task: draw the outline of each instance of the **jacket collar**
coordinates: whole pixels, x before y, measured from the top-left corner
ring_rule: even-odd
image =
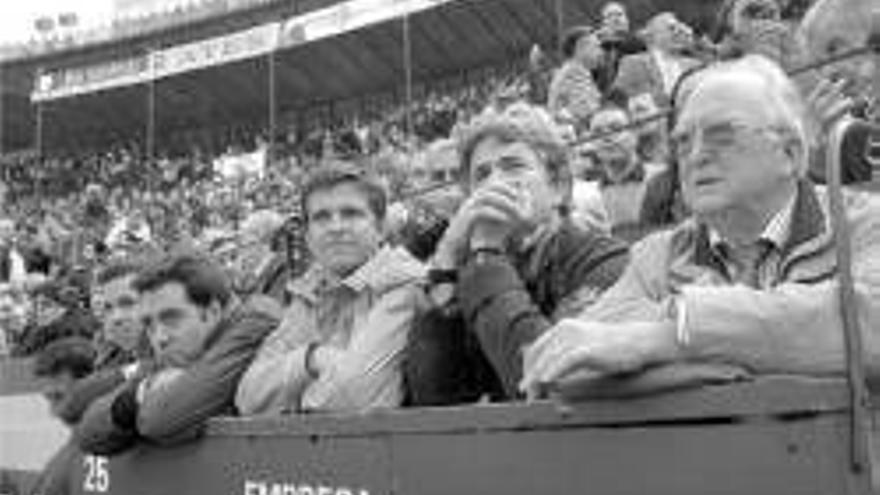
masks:
[[[823,234],[827,228],[827,220],[814,186],[807,180],[798,181],[797,194],[789,226],[789,234],[781,250],[784,257],[791,253],[795,248]],[[718,268],[719,261],[712,248],[710,232],[706,224],[698,224],[696,233],[694,259],[696,264],[713,268]]]
[[[383,292],[391,288],[417,279],[425,276],[426,268],[403,248],[386,246],[381,248],[377,253],[359,268],[347,277],[340,279],[318,264],[314,264],[300,277],[291,281],[287,285],[287,289],[290,295],[304,299],[314,304],[329,290],[340,287],[344,287],[356,293],[368,290]]]

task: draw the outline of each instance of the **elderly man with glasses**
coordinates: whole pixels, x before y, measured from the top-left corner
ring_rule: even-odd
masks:
[[[804,180],[809,151],[802,96],[778,65],[761,56],[748,56],[740,60],[719,64],[696,76],[687,89],[672,139],[680,165],[683,194],[693,217],[672,230],[649,236],[633,248],[632,262],[616,285],[575,319],[563,320],[524,351],[524,378],[520,386],[534,396],[555,388],[564,396],[599,378],[641,371],[667,364],[724,363],[754,374],[787,373],[811,375],[842,374],[846,364],[838,288],[838,272],[826,192]],[[846,223],[852,239],[852,260],[856,298],[869,372],[880,365],[880,336],[876,331],[880,316],[880,199],[867,193],[847,192],[845,199]]]

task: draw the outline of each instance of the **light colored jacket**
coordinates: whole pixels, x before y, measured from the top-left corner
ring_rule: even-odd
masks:
[[[242,414],[278,413],[300,409],[349,412],[401,405],[403,394],[400,364],[410,328],[422,304],[423,292],[420,286],[427,268],[402,248],[385,247],[353,274],[339,282],[336,290],[326,291],[327,275],[318,267],[314,267],[287,287],[292,300],[285,310],[281,325],[268,337],[239,385],[236,397],[236,406]],[[345,355],[332,368],[313,380],[305,370],[305,350],[312,341],[336,348]]]
[[[664,81],[664,76],[654,53],[649,51],[623,57],[612,87],[620,90],[629,98],[634,98],[644,94],[650,94],[658,108],[665,108],[669,106],[672,86],[668,86]],[[687,57],[669,55],[669,63],[677,63],[682,74],[699,64],[698,60]]]
[[[564,110],[580,124],[585,124],[595,111],[597,111],[601,103],[601,95],[590,71],[580,62],[569,60],[560,67],[554,75],[550,85],[548,97],[548,107],[555,116]]]
[[[620,280],[578,318],[590,321],[613,322],[659,321],[676,315],[680,335],[689,337],[683,353],[694,361],[707,360],[738,364],[756,373],[838,374],[844,370],[844,344],[837,278],[838,272],[825,192],[806,183],[801,183],[792,215],[788,239],[781,251],[774,278],[765,290],[731,283],[713,254],[707,229],[691,220],[673,229],[649,236],[634,247],[631,263]],[[852,241],[852,260],[858,310],[868,370],[875,373],[880,366],[880,198],[868,193],[848,192],[846,198],[847,221]]]

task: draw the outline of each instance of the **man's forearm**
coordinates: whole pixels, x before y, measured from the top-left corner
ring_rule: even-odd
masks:
[[[819,374],[838,373],[843,371],[845,363],[842,323],[836,282],[825,282],[816,285],[784,284],[770,291],[759,291],[744,287],[690,287],[683,291],[686,320],[687,353],[701,357],[731,360],[760,372],[773,372]],[[880,347],[872,322],[877,309],[870,299],[868,290],[857,285],[859,317],[868,362],[874,366],[880,356]]]
[[[471,264],[463,269],[460,284],[460,298],[466,323],[470,326],[479,338],[482,348],[502,382],[508,395],[515,395],[522,372],[521,350],[549,328],[552,324],[540,311],[534,303],[515,269],[503,258],[479,265]]]
[[[301,346],[284,354],[279,354],[272,356],[262,356],[255,359],[238,384],[235,400],[235,404],[240,414],[245,415],[257,414],[270,412],[279,413],[283,410],[296,407],[303,390],[310,379],[305,368],[305,346]]]

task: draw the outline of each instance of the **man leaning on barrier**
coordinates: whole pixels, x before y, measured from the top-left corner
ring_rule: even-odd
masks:
[[[234,412],[233,403],[235,388],[262,340],[277,324],[272,305],[254,297],[243,303],[234,297],[229,282],[219,267],[199,254],[176,254],[161,260],[138,275],[133,284],[139,295],[139,314],[149,337],[155,361],[149,370],[140,372],[140,377],[127,381],[117,389],[92,403],[74,432],[78,444],[85,452],[108,455],[126,450],[141,440],[159,444],[170,444],[194,438],[200,433],[209,418]]]
[[[517,103],[500,114],[483,115],[464,132],[460,144],[461,184],[468,197],[452,219],[434,255],[428,291],[434,304],[414,328],[404,367],[411,405],[438,405],[475,401],[485,394],[497,400],[516,397],[516,385],[521,376],[521,349],[539,337],[559,315],[590,303],[601,292],[614,283],[628,262],[626,245],[598,231],[577,228],[568,216],[572,184],[567,150],[547,112],[535,107]]]
[[[633,260],[619,282],[577,318],[563,320],[525,351],[523,389],[535,396],[552,384],[565,394],[578,394],[596,378],[636,372],[667,363],[728,363],[755,374],[786,373],[817,375],[839,374],[845,369],[845,359],[834,241],[826,192],[805,180],[809,151],[803,99],[793,83],[775,63],[759,56],[748,56],[740,60],[719,64],[694,77],[673,133],[673,145],[681,167],[682,193],[694,216],[673,230],[653,235],[633,247]],[[863,331],[867,364],[874,369],[880,361],[880,341],[876,332],[880,307],[880,199],[865,193],[848,192],[845,198],[846,221],[851,237],[857,309]]]
[[[52,342],[40,351],[33,363],[33,373],[39,380],[43,394],[48,402],[51,414],[62,421],[66,427],[74,427],[80,419],[83,409],[70,406],[78,399],[74,396],[77,383],[87,378],[94,371],[95,351],[90,341],[82,337],[66,337]],[[44,466],[43,470],[29,492],[36,495],[67,495],[75,492],[74,486],[75,472],[79,465],[78,448],[69,438]]]
[[[127,381],[139,379],[147,372],[150,350],[145,333],[138,317],[138,294],[132,284],[144,266],[143,261],[132,259],[119,259],[113,261],[97,272],[91,291],[91,308],[101,324],[100,334],[96,340],[96,352],[93,365],[95,371],[71,384],[67,399],[55,413],[67,422],[74,423],[95,400],[111,392]]]

